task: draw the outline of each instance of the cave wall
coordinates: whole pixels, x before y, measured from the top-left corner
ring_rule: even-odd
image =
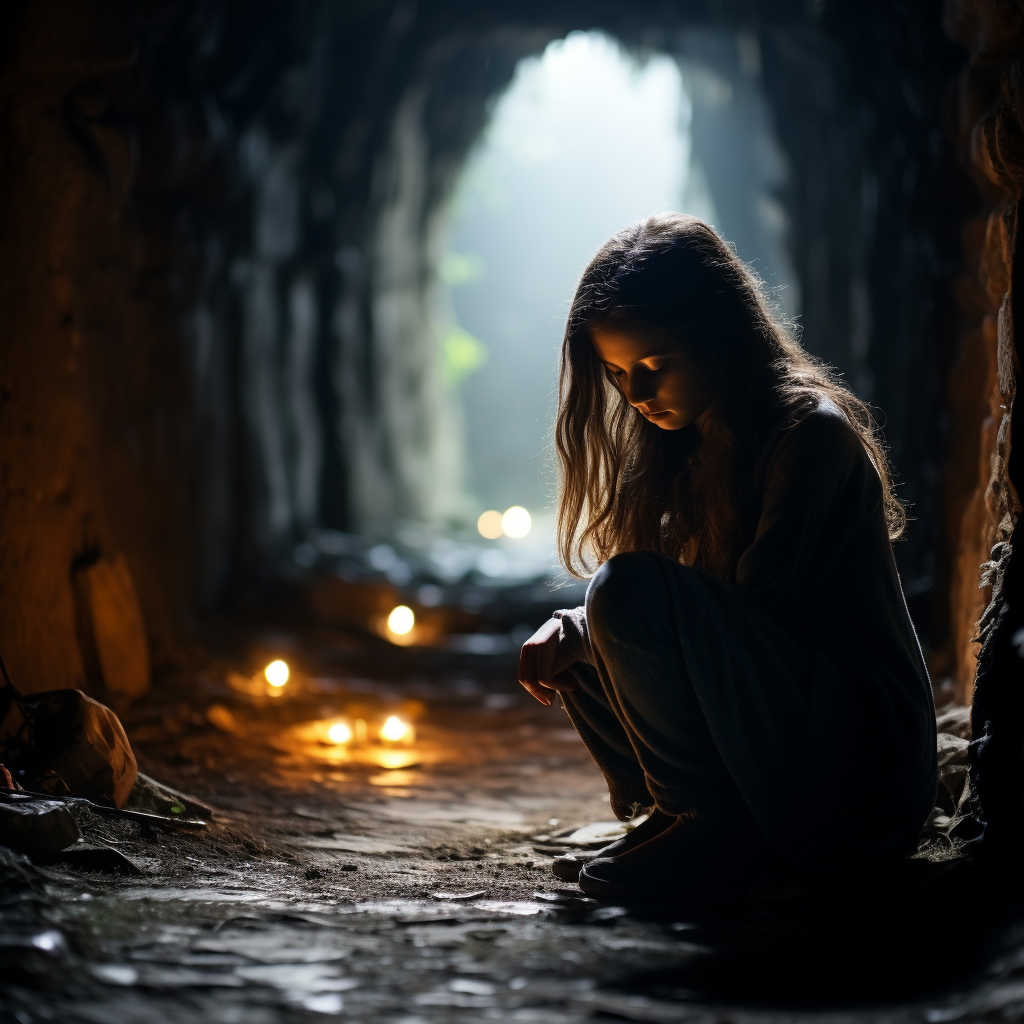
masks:
[[[11,677],[26,691],[86,683],[73,582],[76,572],[103,556],[124,555],[146,600],[145,615],[157,659],[174,659],[174,641],[191,598],[197,567],[181,553],[195,549],[197,523],[191,504],[202,432],[215,444],[217,429],[194,399],[189,334],[185,327],[180,292],[188,287],[189,260],[176,238],[174,200],[141,196],[159,158],[138,135],[129,113],[146,107],[146,88],[132,72],[138,61],[138,20],[109,5],[61,5],[59,31],[51,8],[34,4],[19,9],[17,31],[7,33],[2,106],[0,294],[5,334],[0,361],[0,478],[2,486],[0,517],[0,649]],[[106,76],[124,81],[120,104],[115,107],[100,82]]]
[[[4,244],[0,292],[10,335],[1,354],[0,654],[23,690],[99,683],[87,657],[77,573],[122,554],[138,594],[157,672],[182,662],[189,622],[229,603],[241,585],[267,574],[314,525],[383,532],[400,517],[441,520],[460,514],[459,436],[437,376],[430,326],[439,217],[463,158],[484,125],[490,100],[510,79],[517,60],[573,29],[603,28],[639,52],[659,50],[706,64],[760,98],[775,129],[785,171],[774,198],[788,219],[802,296],[804,339],[885,410],[887,437],[917,521],[898,554],[915,616],[940,665],[951,632],[975,613],[969,560],[987,555],[986,539],[963,509],[977,499],[980,433],[990,395],[991,348],[959,346],[952,282],[960,273],[962,224],[978,203],[944,130],[940,97],[964,61],[930,4],[807,5],[787,0],[656,3],[496,3],[296,0],[292,2],[28,0],[4,6],[0,100]],[[958,398],[947,420],[946,380],[959,350]],[[941,483],[950,436],[960,445],[944,493]],[[970,658],[947,657],[965,692]]]
[[[4,243],[0,295],[9,333],[1,356],[0,652],[14,684],[26,692],[73,685],[101,692],[79,574],[100,561],[118,560],[137,595],[157,672],[188,659],[182,643],[195,619],[230,600],[233,587],[258,575],[314,525],[381,531],[396,517],[439,517],[458,512],[458,434],[443,416],[429,329],[431,225],[463,154],[484,123],[486,98],[510,76],[519,52],[499,44],[490,74],[478,59],[480,87],[466,89],[459,63],[481,38],[413,39],[415,8],[407,4],[78,3],[48,0],[5,6],[0,104]]]
[[[965,166],[969,168],[985,201],[984,208],[965,227],[965,269],[957,293],[965,315],[965,338],[951,384],[954,411],[960,415],[965,445],[972,445],[979,472],[947,512],[958,519],[957,569],[964,592],[961,643],[980,640],[972,718],[971,771],[986,826],[986,847],[1018,864],[1024,845],[1024,567],[1021,502],[1024,491],[1024,447],[1019,436],[1024,417],[1020,381],[1024,326],[1020,201],[1024,196],[1024,5],[995,3],[990,0],[951,0],[945,10],[947,32],[967,49],[970,59],[950,95],[950,124]],[[986,559],[979,591],[976,567],[978,558]]]

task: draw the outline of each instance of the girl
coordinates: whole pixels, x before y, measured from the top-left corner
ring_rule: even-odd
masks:
[[[760,283],[708,224],[672,213],[634,224],[605,243],[585,270],[574,297],[562,345],[556,442],[561,472],[558,549],[565,568],[580,577],[598,561],[583,607],[559,612],[522,646],[519,681],[544,705],[559,691],[568,715],[608,781],[613,810],[622,821],[650,808],[647,821],[596,855],[560,858],[554,870],[592,894],[627,900],[663,895],[690,897],[725,891],[783,871],[804,874],[844,865],[877,866],[913,852],[937,786],[935,723],[929,678],[902,593],[890,545],[905,523],[867,406],[803,352],[763,298]]]

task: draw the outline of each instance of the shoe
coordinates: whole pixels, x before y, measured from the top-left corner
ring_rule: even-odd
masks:
[[[701,819],[680,818],[654,838],[613,857],[599,855],[584,865],[579,876],[579,887],[589,895],[602,899],[626,903],[649,903],[658,901],[699,902],[743,892],[784,875],[781,862],[760,834],[752,835],[749,830],[710,825]]]
[[[552,866],[553,875],[561,880],[574,883],[579,881],[583,867],[596,859],[618,856],[649,841],[668,828],[677,820],[675,816],[666,814],[655,808],[647,819],[610,844],[596,851],[582,851],[564,854],[554,859]]]

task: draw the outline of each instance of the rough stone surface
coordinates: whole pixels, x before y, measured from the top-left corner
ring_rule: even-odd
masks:
[[[78,570],[80,597],[87,620],[78,637],[84,655],[87,651],[86,663],[93,661],[101,685],[116,696],[131,698],[143,693],[149,687],[150,677],[148,641],[135,587],[124,557],[120,554],[114,558],[102,559]]]
[[[1024,485],[1024,446],[1016,436],[1024,419],[1020,383],[1022,310],[1020,200],[1024,192],[1024,170],[1019,157],[1024,144],[1024,118],[1021,103],[1021,55],[1024,51],[1024,11],[1019,6],[961,0],[947,6],[946,20],[949,33],[969,49],[970,61],[959,80],[954,109],[958,143],[989,206],[982,240],[980,223],[968,248],[968,272],[975,280],[963,290],[962,305],[980,326],[986,352],[986,373],[973,372],[973,384],[962,389],[985,414],[978,435],[980,472],[962,514],[959,553],[960,588],[952,594],[964,696],[974,698],[972,772],[988,827],[987,844],[992,851],[1014,858],[1024,846],[1024,708],[1020,686],[1024,665],[1024,560],[1021,536],[1021,496]],[[967,593],[975,576],[973,565],[985,544],[992,546],[981,577],[983,596]],[[981,643],[975,694],[972,690],[970,641],[975,627]],[[972,414],[961,419],[964,426],[977,420]]]
[[[54,855],[80,838],[80,834],[73,815],[63,803],[57,801],[23,800],[12,799],[0,802],[0,843],[17,852],[44,858]]]

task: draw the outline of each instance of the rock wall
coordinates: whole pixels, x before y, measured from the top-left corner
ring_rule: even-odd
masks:
[[[188,613],[197,574],[196,562],[181,555],[198,547],[196,464],[204,447],[217,444],[218,410],[202,408],[194,397],[189,333],[183,320],[182,296],[194,272],[174,224],[181,211],[159,182],[163,157],[138,132],[132,116],[150,102],[146,85],[138,74],[138,19],[117,5],[44,4],[5,7],[7,49],[2,86],[3,153],[0,180],[4,243],[0,251],[0,306],[4,311],[4,342],[0,359],[0,502],[0,652],[15,683],[25,691],[86,683],[73,576],[104,556],[125,556],[145,600],[147,629],[158,660],[172,660],[181,620]],[[122,81],[121,103],[115,104],[103,80]]]
[[[139,603],[157,671],[179,663],[189,622],[230,599],[232,587],[255,576],[314,525],[383,530],[397,516],[437,518],[459,511],[459,438],[445,418],[430,334],[432,225],[464,152],[484,124],[486,98],[510,75],[519,51],[499,41],[486,63],[487,35],[414,36],[414,4],[118,3],[47,0],[5,6],[0,106],[4,137],[1,204],[5,233],[0,284],[8,336],[1,355],[0,650],[12,680],[26,692],[70,685],[102,689],[89,608],[82,608],[75,574],[102,560],[122,559]]]
[[[961,659],[971,662],[964,650],[977,629],[981,643],[973,708],[972,776],[987,824],[986,847],[1018,858],[1024,845],[1024,581],[1021,496],[1024,491],[1024,447],[1019,436],[1024,418],[1024,398],[1020,386],[1024,325],[1020,203],[1024,195],[1024,6],[979,0],[954,0],[946,6],[946,29],[969,50],[970,62],[958,80],[950,116],[961,152],[987,202],[983,215],[966,225],[966,272],[958,293],[968,321],[959,376],[954,376],[952,392],[966,446],[972,444],[978,471],[947,506],[954,523],[960,587],[952,595],[961,617],[957,623]],[[977,559],[988,558],[978,591]]]

